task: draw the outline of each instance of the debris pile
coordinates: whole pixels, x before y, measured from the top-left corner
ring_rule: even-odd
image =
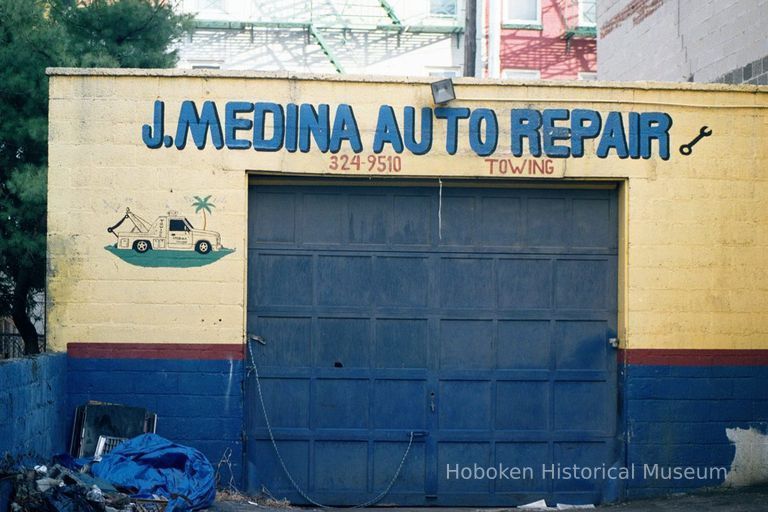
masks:
[[[100,461],[89,459],[75,459],[67,455],[56,456],[51,466],[31,464],[28,460],[16,460],[7,455],[0,463],[0,512],[179,512],[195,510],[211,506],[216,496],[214,469],[205,457],[197,450],[176,444],[154,434],[144,434],[119,444],[110,452],[103,455]]]

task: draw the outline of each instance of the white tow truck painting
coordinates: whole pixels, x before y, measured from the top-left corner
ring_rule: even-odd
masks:
[[[147,267],[193,267],[207,265],[234,251],[222,246],[220,232],[204,229],[196,229],[188,219],[175,211],[159,216],[151,223],[127,208],[125,214],[115,225],[108,227],[107,231],[115,236],[118,241],[106,247],[108,251],[130,264]],[[203,210],[204,224],[207,228],[206,211],[210,213],[213,205],[207,202],[210,196],[200,200],[196,195],[194,205],[198,211]]]

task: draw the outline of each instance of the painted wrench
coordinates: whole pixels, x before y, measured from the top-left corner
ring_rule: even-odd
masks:
[[[703,126],[700,130],[700,132],[692,141],[687,144],[681,145],[679,149],[680,153],[687,156],[691,154],[693,146],[702,138],[710,136],[714,132],[706,126]]]

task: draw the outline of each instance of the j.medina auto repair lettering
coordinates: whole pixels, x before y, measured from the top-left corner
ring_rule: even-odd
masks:
[[[200,108],[191,99],[181,102],[174,136],[166,132],[165,103],[158,99],[154,104],[152,124],[142,125],[142,140],[148,148],[185,148],[189,139],[199,149],[205,148],[209,140],[216,149],[301,152],[317,151],[335,153],[344,150],[360,153],[366,149],[378,154],[387,149],[396,153],[427,154],[439,143],[449,155],[456,154],[460,144],[467,144],[477,156],[492,156],[503,143],[502,150],[518,157],[526,154],[536,157],[561,158],[584,157],[585,142],[594,139],[595,155],[602,159],[614,154],[620,158],[649,159],[656,154],[665,161],[670,155],[669,132],[673,119],[664,112],[599,112],[595,110],[554,108],[549,109],[515,108],[498,112],[490,108],[440,107],[435,108],[406,106],[398,110],[388,105],[381,105],[369,140],[364,140],[353,107],[348,104],[340,104],[333,109],[328,104],[288,103],[229,101],[222,108],[213,101],[205,101]],[[502,122],[508,126],[509,140],[500,140]],[[438,122],[443,124],[444,140],[435,140]]]

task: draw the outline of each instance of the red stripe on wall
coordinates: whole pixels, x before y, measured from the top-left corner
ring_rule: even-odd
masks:
[[[194,344],[172,343],[68,343],[67,348],[68,357],[79,358],[118,359],[165,359],[188,360],[244,360],[244,344]]]
[[[694,349],[621,349],[618,354],[619,362],[636,365],[679,366],[768,366],[768,350]]]

